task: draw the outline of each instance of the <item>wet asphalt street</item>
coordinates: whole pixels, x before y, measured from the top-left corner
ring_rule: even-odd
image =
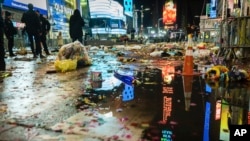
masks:
[[[53,68],[53,63],[56,57],[56,53],[40,61],[33,59],[31,54],[24,56],[19,55],[14,58],[6,58],[7,69],[11,72],[12,76],[6,76],[0,86],[0,141],[24,141],[28,140],[41,141],[46,140],[71,141],[111,141],[115,140],[126,141],[181,141],[185,140],[196,141],[229,141],[229,130],[228,123],[241,125],[244,124],[250,124],[249,115],[249,105],[250,87],[248,83],[223,84],[211,85],[206,84],[202,76],[194,76],[190,82],[192,91],[191,94],[184,93],[183,77],[181,75],[167,72],[170,68],[177,72],[181,67],[182,61],[170,61],[166,59],[151,59],[149,58],[125,63],[118,60],[116,51],[105,51],[101,50],[90,51],[89,54],[93,61],[91,66],[87,66],[73,71],[63,73],[59,72],[55,73],[46,73],[49,69]],[[125,84],[114,76],[114,70],[120,70],[126,74],[132,74],[137,77],[140,83],[133,85]],[[103,81],[91,83],[92,72],[101,72]],[[162,75],[170,79],[167,83],[163,83]]]

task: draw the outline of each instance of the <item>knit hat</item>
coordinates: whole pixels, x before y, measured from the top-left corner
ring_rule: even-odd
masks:
[[[5,11],[5,15],[6,17],[11,16],[11,13],[9,11]]]
[[[28,5],[28,9],[31,10],[33,10],[33,4],[29,3]]]

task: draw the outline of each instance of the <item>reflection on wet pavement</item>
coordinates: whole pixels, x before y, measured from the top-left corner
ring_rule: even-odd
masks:
[[[187,139],[191,141],[200,141],[229,140],[229,124],[250,124],[249,119],[249,105],[250,87],[248,83],[225,83],[207,84],[202,76],[193,76],[189,83],[178,73],[181,63],[180,61],[172,61],[161,59],[153,59],[149,61],[141,62],[123,63],[119,62],[115,54],[98,51],[92,54],[93,63],[90,67],[81,68],[75,71],[63,73],[46,74],[46,67],[53,62],[53,58],[41,63],[34,61],[25,61],[9,60],[13,76],[7,77],[1,85],[0,106],[1,122],[7,121],[19,125],[24,125],[32,127],[32,132],[39,139],[60,139],[68,140],[73,138],[77,140],[77,134],[81,139],[110,140],[133,140],[160,141],[167,140],[182,141]],[[134,77],[137,82],[129,85],[123,82],[123,77],[118,78],[113,74],[116,69],[121,74]],[[10,138],[10,132],[7,132],[1,127],[0,137],[4,139]],[[10,139],[15,139],[26,138],[21,136],[14,136]],[[191,88],[191,93],[185,93],[184,89]],[[26,130],[20,129],[19,133],[27,132]],[[97,76],[93,73],[98,71]],[[11,130],[14,127],[7,127]],[[39,129],[46,129],[44,132]],[[13,134],[18,131],[13,130]]]

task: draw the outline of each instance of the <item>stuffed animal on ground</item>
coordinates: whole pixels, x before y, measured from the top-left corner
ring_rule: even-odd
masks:
[[[228,72],[229,71],[227,67],[219,65],[215,66],[214,66],[207,70],[206,74],[205,75],[205,79],[209,81],[216,81],[227,82],[229,81]]]

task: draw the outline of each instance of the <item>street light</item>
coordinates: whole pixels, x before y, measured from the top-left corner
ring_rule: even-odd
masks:
[[[141,22],[140,26],[141,36],[143,32],[143,23],[144,13],[145,11],[149,11],[151,9],[149,8],[145,8],[144,10],[143,5],[141,5],[141,9],[140,10],[136,9],[134,11],[135,15],[137,16],[136,11],[137,12],[140,12],[141,14]],[[139,17],[136,17],[136,19],[137,18]]]
[[[141,5],[141,11],[140,9],[141,15],[141,33],[143,36],[143,27],[144,29],[143,23],[144,13],[145,11],[149,11],[150,9],[149,8],[145,8],[144,10],[143,5]]]

